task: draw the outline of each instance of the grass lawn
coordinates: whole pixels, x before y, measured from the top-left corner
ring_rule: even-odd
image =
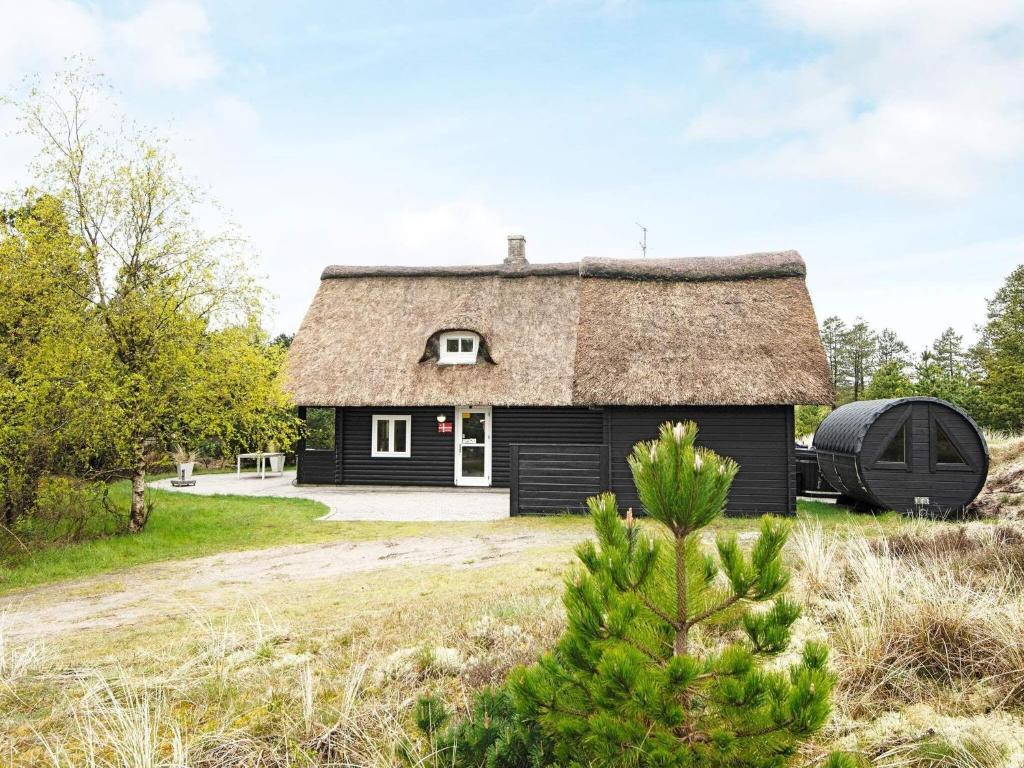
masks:
[[[441,525],[446,534],[468,534],[532,529],[589,528],[589,520],[582,516],[568,516],[520,518],[494,522],[459,523],[321,522],[316,520],[328,511],[324,505],[310,500],[232,496],[202,496],[151,489],[147,492],[154,505],[153,514],[143,534],[123,535],[16,556],[0,564],[0,594],[20,588],[115,571],[132,566],[161,561],[188,559],[229,551],[251,550],[283,545],[349,540],[360,541],[437,533]],[[876,516],[855,514],[829,503],[800,501],[797,520],[816,521],[826,528],[834,528],[871,535],[901,524],[898,515]],[[715,526],[721,530],[742,532],[756,529],[756,518],[724,518]],[[128,507],[128,482],[114,484],[111,497],[121,506]]]
[[[111,571],[144,563],[199,557],[225,551],[256,549],[291,543],[311,543],[341,539],[366,539],[401,534],[403,526],[411,533],[412,524],[360,523],[323,523],[315,521],[328,511],[322,504],[310,500],[229,496],[201,496],[150,489],[147,493],[156,506],[144,532],[137,535],[123,535],[30,553],[0,564],[0,592],[18,588]],[[113,485],[111,497],[121,506],[127,509],[129,488],[126,481]]]

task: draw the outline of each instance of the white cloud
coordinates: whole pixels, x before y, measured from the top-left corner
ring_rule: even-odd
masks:
[[[746,61],[719,68],[727,82],[721,99],[694,117],[687,132],[697,140],[754,140],[763,144],[746,161],[759,170],[786,175],[839,180],[873,188],[921,196],[953,199],[971,195],[1000,165],[1024,159],[1024,47],[1013,43],[1024,35],[1024,3],[999,0],[978,4],[946,0],[868,0],[851,4],[842,0],[761,0],[767,14],[778,25],[819,38],[827,47],[826,52],[800,64],[766,73],[754,71]]]
[[[66,59],[77,56],[93,60],[116,81],[130,80],[149,86],[183,88],[213,77],[218,71],[217,60],[210,46],[210,30],[205,10],[198,0],[150,0],[135,14],[116,17],[104,14],[93,5],[69,0],[0,0],[0,88],[9,88],[27,72],[46,74],[62,67]]]
[[[95,58],[102,48],[101,18],[94,10],[69,0],[39,0],[29,3],[12,0],[0,0],[0,56],[0,85],[10,85],[8,78],[20,77],[25,71],[38,68],[49,69],[59,65],[65,57],[76,53]]]
[[[154,0],[135,16],[111,23],[111,37],[115,48],[130,60],[139,63],[133,74],[138,81],[173,87],[186,87],[212,77],[218,70],[216,59],[208,47],[209,25],[204,8],[192,0]]]

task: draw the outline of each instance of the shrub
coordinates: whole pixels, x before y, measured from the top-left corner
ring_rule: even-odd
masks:
[[[716,558],[703,551],[700,533],[722,513],[737,464],[695,444],[696,424],[664,424],[656,441],[637,444],[629,462],[644,509],[668,536],[650,537],[631,518],[621,522],[613,493],[587,500],[598,538],[576,548],[582,566],[569,577],[564,596],[568,627],[556,646],[533,666],[515,671],[503,688],[478,695],[470,717],[440,732],[422,722],[442,763],[460,766],[635,766],[641,768],[680,766],[787,766],[802,741],[819,730],[827,718],[833,678],[826,669],[827,649],[819,643],[806,643],[798,663],[785,670],[771,668],[764,662],[786,650],[800,607],[782,595],[789,579],[780,558],[789,529],[779,521],[766,517],[750,553],[742,552],[734,536],[718,538]],[[446,720],[430,705],[420,705],[434,723]],[[831,765],[846,764],[842,757],[832,756]]]
[[[1016,529],[978,526],[946,529],[932,535],[901,533],[876,543],[854,538],[847,546],[843,582],[833,591],[842,597],[828,605],[827,628],[837,653],[844,697],[850,716],[860,717],[881,707],[891,708],[937,698],[964,703],[969,692],[976,706],[1002,706],[1024,702],[1024,597]]]
[[[109,488],[105,483],[85,481],[69,477],[47,476],[39,480],[32,509],[17,518],[12,529],[4,532],[5,536],[0,544],[0,551],[28,550],[57,545],[64,545],[125,532],[126,526],[123,513],[119,512],[109,496]]]

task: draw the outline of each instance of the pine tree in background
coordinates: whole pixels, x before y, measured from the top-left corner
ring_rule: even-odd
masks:
[[[897,360],[890,360],[881,364],[874,373],[864,393],[864,400],[906,397],[914,391],[914,384],[904,371],[905,364]]]
[[[821,644],[807,643],[799,663],[785,671],[765,668],[763,661],[786,650],[801,608],[781,595],[790,579],[780,560],[788,529],[782,522],[767,517],[749,554],[742,552],[734,536],[718,538],[716,559],[702,549],[701,534],[722,512],[738,465],[694,444],[698,428],[691,423],[662,426],[658,440],[637,445],[629,461],[638,494],[648,514],[669,533],[668,540],[648,535],[629,517],[621,522],[613,493],[588,500],[598,539],[576,549],[583,567],[570,577],[564,598],[569,626],[555,650],[511,679],[520,712],[552,739],[551,765],[647,766],[787,766],[800,741],[816,732],[827,719],[832,678],[825,667],[827,652]],[[765,610],[750,611],[751,605],[767,603]],[[830,763],[845,764],[838,756]]]
[[[906,343],[902,341],[894,330],[889,328],[885,328],[877,335],[876,364],[878,369],[887,364],[898,364],[898,369],[901,373],[910,365],[911,359],[910,349]]]
[[[863,399],[865,389],[874,372],[877,361],[877,337],[870,327],[862,318],[858,317],[855,322],[845,334],[844,339],[845,353],[850,365],[852,390],[851,395],[853,401]]]
[[[1015,432],[1024,431],[1024,264],[1013,270],[1003,285],[988,303],[987,318],[976,354],[983,372],[982,387],[985,423],[989,426]]]
[[[848,330],[843,320],[837,316],[830,316],[821,323],[820,334],[828,362],[833,390],[837,402],[843,399],[842,394],[846,389],[850,379],[849,362],[846,347],[846,341]]]
[[[969,356],[963,345],[963,336],[956,333],[955,328],[949,327],[933,342],[931,350],[934,362],[941,367],[943,375],[950,380],[965,378],[969,369]]]

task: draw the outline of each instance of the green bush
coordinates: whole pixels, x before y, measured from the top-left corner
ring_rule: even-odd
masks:
[[[126,532],[124,511],[117,509],[109,497],[109,488],[105,483],[84,481],[73,478],[48,476],[40,479],[31,511],[17,518],[12,531],[7,532],[7,536],[18,541],[8,542],[8,546],[15,544],[31,549],[55,545],[65,545]]]

